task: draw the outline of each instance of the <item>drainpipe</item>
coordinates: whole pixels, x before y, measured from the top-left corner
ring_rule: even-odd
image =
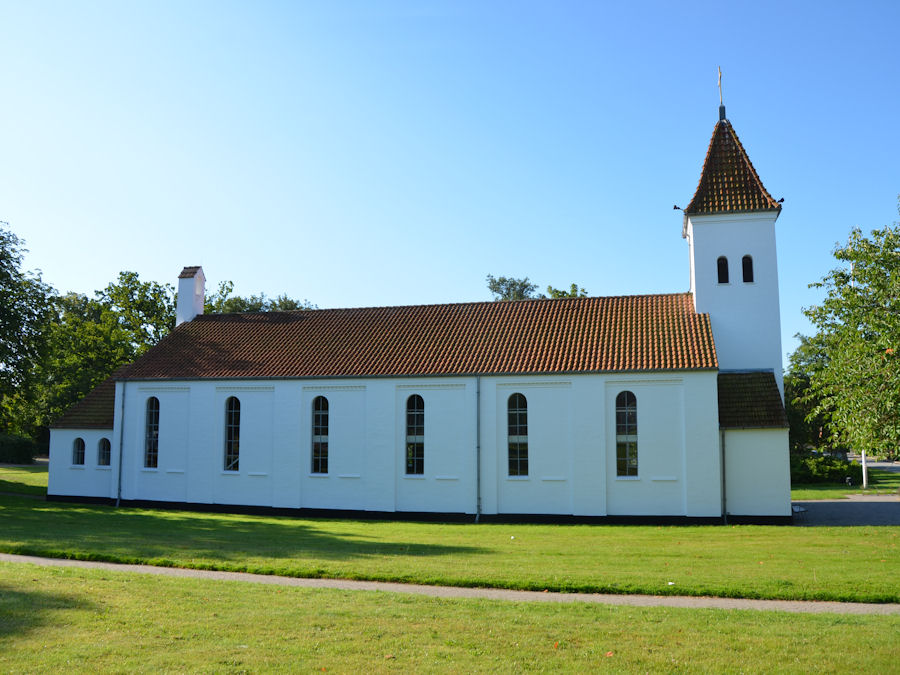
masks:
[[[726,526],[728,524],[727,501],[726,478],[726,465],[725,467],[726,456],[725,431],[721,429],[720,434],[721,441],[720,446],[721,476],[721,507],[723,522]]]
[[[124,432],[125,410],[125,400],[127,385],[126,381],[122,381],[122,392],[120,408],[120,433],[118,459],[117,484],[116,507],[120,506],[122,487],[122,472],[123,454]]]
[[[480,411],[481,385],[481,376],[477,374],[476,379],[476,510],[475,523],[479,522],[482,508],[481,489],[481,416]]]

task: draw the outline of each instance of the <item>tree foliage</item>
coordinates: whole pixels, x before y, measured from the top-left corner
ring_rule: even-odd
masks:
[[[0,228],[0,431],[12,428],[12,415],[8,403],[9,398],[26,386],[32,377],[33,369],[42,357],[45,349],[45,339],[43,329],[49,318],[52,289],[41,280],[40,275],[26,272],[21,269],[23,255],[25,251],[23,242],[10,231]]]
[[[291,298],[284,294],[280,295],[275,298],[269,298],[263,293],[246,297],[233,295],[233,283],[229,281],[222,281],[219,285],[217,290],[206,297],[204,313],[238,313],[316,309],[315,305],[306,300],[299,301]]]
[[[809,341],[818,353],[816,360],[808,360],[809,388],[801,400],[813,406],[809,416],[821,415],[827,421],[833,444],[890,458],[896,457],[900,446],[900,224],[865,235],[858,228],[852,231],[847,245],[835,248],[834,256],[842,265],[832,270],[820,282],[810,285],[827,291],[823,302],[804,311],[818,331]]]
[[[577,284],[572,283],[569,290],[565,290],[557,289],[552,286],[547,286],[547,296],[550,298],[567,298],[588,297],[588,293],[585,288],[580,288]]]
[[[587,297],[588,292],[573,282],[569,290],[563,290],[548,286],[546,295],[537,292],[538,285],[529,281],[528,277],[521,279],[502,276],[498,277],[488,274],[486,278],[488,288],[493,295],[493,301],[510,301],[530,299]]]

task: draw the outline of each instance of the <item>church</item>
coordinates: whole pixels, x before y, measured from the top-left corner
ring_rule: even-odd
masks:
[[[53,424],[50,444],[49,499],[200,508],[277,510],[302,515],[492,519],[584,519],[590,521],[791,522],[787,419],[784,410],[775,224],[782,208],[765,188],[721,105],[695,194],[683,211],[682,234],[689,249],[690,289],[682,293],[213,315],[204,315],[205,278],[201,267],[185,267],[179,276],[175,329],[137,361],[119,370]]]

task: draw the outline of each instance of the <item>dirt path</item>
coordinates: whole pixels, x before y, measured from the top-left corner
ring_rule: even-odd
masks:
[[[466,588],[334,579],[311,579],[201,570],[44,558],[0,553],[0,562],[26,563],[44,566],[70,567],[188,578],[194,578],[310,588],[327,588],[362,591],[377,591],[447,598],[477,598],[524,602],[591,603],[640,607],[660,606],[689,608],[740,609],[809,613],[900,615],[900,604],[883,604],[739,599],[708,597],[592,594],[521,591],[500,589]]]

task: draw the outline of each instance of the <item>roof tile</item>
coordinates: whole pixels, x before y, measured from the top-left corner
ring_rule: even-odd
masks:
[[[771,211],[780,211],[781,205],[775,201],[763,185],[729,120],[720,120],[715,126],[696,191],[690,203],[684,210],[685,215]]]
[[[184,323],[132,365],[124,366],[114,376],[119,379],[160,379],[423,376],[490,374],[521,374],[716,369],[717,361],[708,315],[695,313],[691,294],[656,295],[536,300],[238,314],[202,315]]]
[[[719,373],[718,378],[718,395],[720,428],[788,428],[788,423],[784,406],[772,372],[745,372],[743,373]]]

